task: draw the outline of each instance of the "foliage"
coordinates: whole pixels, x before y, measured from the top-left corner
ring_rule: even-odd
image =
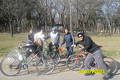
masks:
[[[108,33],[112,34],[117,33],[119,34],[120,32],[120,1],[118,0],[0,0],[0,32],[11,32],[12,36],[15,32],[25,32],[29,30],[30,28],[34,28],[35,30],[39,29],[43,29],[47,31],[52,27],[57,25],[65,27],[70,27],[70,23],[72,25],[72,29],[78,31],[83,30],[87,32],[91,32]],[[72,21],[71,19],[72,17]]]

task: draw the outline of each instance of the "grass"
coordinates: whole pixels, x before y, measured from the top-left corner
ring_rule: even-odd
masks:
[[[17,34],[15,34],[13,38],[9,35],[11,34],[5,33],[0,33],[0,54],[6,53],[11,49],[16,47],[19,41],[25,40],[26,36],[25,33]]]
[[[103,37],[99,36],[100,37],[94,36],[93,37],[94,41],[98,44],[103,46],[103,49],[108,50],[120,50],[120,44],[119,46],[120,42],[120,37],[118,36],[107,37]]]
[[[118,36],[110,36],[112,37],[108,36],[107,37],[103,36],[92,36],[92,39],[98,44],[102,46],[103,51],[105,55],[110,55],[115,54],[120,55],[120,37]],[[14,48],[18,45],[18,41],[19,42],[26,39],[27,38],[27,34],[25,33],[15,34],[13,38],[9,35],[11,34],[5,33],[0,33],[0,54],[3,54],[9,52],[9,50],[13,49]],[[77,37],[76,40],[78,40]]]

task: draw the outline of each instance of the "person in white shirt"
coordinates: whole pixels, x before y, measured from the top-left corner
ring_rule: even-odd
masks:
[[[40,50],[43,50],[45,40],[45,36],[42,30],[41,31],[35,34],[34,35],[34,43],[40,47]]]
[[[48,48],[49,46],[49,51],[52,51],[52,46],[53,46],[57,47],[55,48],[58,49],[60,41],[60,35],[58,31],[57,33],[57,28],[55,26],[50,33],[49,36],[51,40],[51,43],[50,41]]]
[[[40,38],[43,42],[45,39],[45,34],[44,36],[42,29],[41,31],[35,34],[34,37],[34,42],[38,41]]]

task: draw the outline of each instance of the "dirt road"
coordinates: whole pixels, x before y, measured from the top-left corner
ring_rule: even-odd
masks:
[[[102,77],[102,75],[100,74],[96,74],[93,76],[84,76],[83,74],[76,72],[70,71],[66,71],[68,72],[63,72],[55,74],[47,75],[39,75],[35,73],[32,73],[27,75],[23,75],[12,77],[7,77],[3,75],[0,73],[0,80],[103,80]],[[120,80],[120,75],[116,75],[117,76],[113,76],[115,77],[109,80]]]
[[[30,70],[30,74],[28,74],[26,70],[22,71],[21,70],[21,74],[17,76],[11,77],[4,76],[0,71],[0,80],[104,80],[102,79],[103,75],[101,74],[97,74],[90,76],[85,76],[83,75],[85,74],[74,71],[67,70],[69,69],[64,65],[61,66],[57,67],[55,71],[51,74],[47,75],[39,74],[41,73],[35,70],[37,69],[33,68],[34,69]],[[120,71],[119,70],[118,75],[116,75],[111,79],[108,80],[120,80],[120,73],[119,75]]]

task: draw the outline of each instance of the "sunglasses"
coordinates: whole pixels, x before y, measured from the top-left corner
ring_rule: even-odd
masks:
[[[79,38],[84,37],[80,35]]]

